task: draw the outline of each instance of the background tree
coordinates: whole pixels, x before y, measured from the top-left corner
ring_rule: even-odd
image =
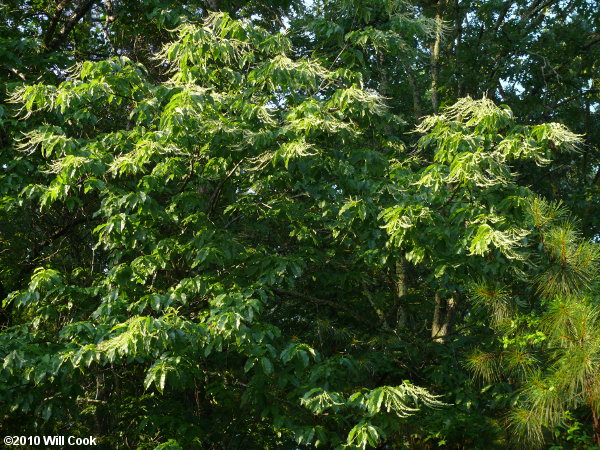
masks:
[[[300,23],[311,31],[307,46],[340,66],[361,67],[370,86],[386,97],[391,108],[407,122],[407,131],[416,125],[422,116],[437,112],[441,105],[450,105],[465,95],[477,98],[486,96],[496,102],[509,104],[517,117],[525,123],[557,121],[588,137],[580,152],[559,156],[550,178],[528,163],[519,168],[522,185],[532,185],[537,192],[555,200],[562,200],[584,221],[583,232],[589,237],[598,235],[599,224],[596,214],[600,178],[598,171],[598,92],[599,13],[596,2],[588,0],[522,1],[515,0],[478,2],[469,0],[422,2],[387,1],[379,2],[342,0],[316,2],[311,15],[301,16]],[[314,47],[313,38],[321,45]]]

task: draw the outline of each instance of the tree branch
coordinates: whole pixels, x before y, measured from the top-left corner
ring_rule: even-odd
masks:
[[[44,37],[44,43],[47,48],[53,40],[55,32],[64,10],[69,3],[70,0],[62,0],[58,5],[55,13],[51,20]]]
[[[233,174],[241,164],[245,160],[242,158],[227,174],[220,182],[211,196],[209,203],[208,214],[209,218],[216,207],[222,189],[225,183]]]
[[[306,300],[312,303],[328,306],[337,310],[341,310],[358,321],[369,326],[373,327],[373,322],[367,318],[361,315],[342,303],[337,302],[325,299],[318,298],[307,294],[275,288],[271,288],[272,291],[278,295],[291,297]]]
[[[77,23],[86,15],[96,1],[97,0],[83,0],[80,4],[72,13],[64,24],[56,37],[54,37],[54,31],[49,36],[47,32],[46,48],[50,51],[57,49],[68,36]],[[54,30],[59,19],[59,15],[55,18],[53,30]],[[63,0],[60,5],[67,4]]]

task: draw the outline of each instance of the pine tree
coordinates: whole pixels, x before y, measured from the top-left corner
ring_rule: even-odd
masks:
[[[491,287],[481,283],[473,289],[473,301],[491,311],[497,331],[504,336],[505,350],[486,352],[478,350],[469,357],[469,365],[477,376],[489,380],[499,379],[504,376],[519,380],[520,387],[516,399],[518,406],[509,414],[509,423],[517,440],[526,446],[542,445],[556,426],[563,424],[571,412],[583,407],[591,414],[594,440],[600,446],[600,429],[598,425],[599,408],[600,366],[600,312],[598,305],[597,279],[600,250],[597,243],[582,239],[567,212],[561,205],[536,198],[531,201],[529,215],[536,248],[531,249],[530,257],[534,263],[529,275],[520,280],[522,289],[527,289],[527,308],[512,302],[515,295],[509,287],[498,285]]]

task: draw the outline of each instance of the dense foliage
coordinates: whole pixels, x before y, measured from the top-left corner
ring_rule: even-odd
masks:
[[[0,212],[0,428],[4,435],[94,435],[102,448],[600,448],[600,285],[598,276],[600,179],[598,61],[600,13],[594,0],[418,1],[390,0],[264,1],[6,1],[1,7]]]

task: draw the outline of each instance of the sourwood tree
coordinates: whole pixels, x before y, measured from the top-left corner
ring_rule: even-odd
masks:
[[[317,1],[304,5],[293,2],[135,2],[4,2],[1,12],[0,209],[0,415],[4,434],[94,434],[105,448],[436,448],[592,447],[600,438],[598,423],[598,200],[596,12],[589,1],[523,2]]]

